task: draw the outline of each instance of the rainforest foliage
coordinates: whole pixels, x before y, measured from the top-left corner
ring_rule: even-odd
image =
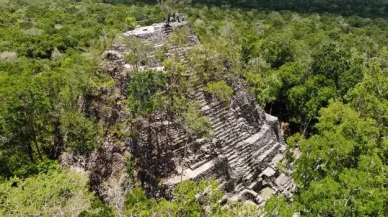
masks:
[[[203,0],[183,1],[178,5],[171,1],[142,0],[0,0],[0,216],[230,216],[258,216],[257,211],[270,216],[292,216],[295,212],[302,216],[388,216],[388,61],[388,38],[387,3],[383,1],[308,1],[304,0],[284,1],[265,1]],[[238,78],[244,79],[252,93],[267,112],[290,124],[292,135],[288,139],[288,157],[295,167],[293,174],[298,187],[293,202],[279,197],[272,197],[262,210],[236,202],[220,206],[223,194],[214,181],[182,182],[172,193],[175,200],[156,200],[148,197],[132,178],[128,181],[132,187],[121,200],[120,204],[104,204],[89,191],[87,175],[58,166],[58,158],[64,151],[87,157],[101,145],[108,130],[101,118],[83,109],[87,103],[85,96],[97,92],[102,88],[113,86],[114,82],[106,73],[101,73],[101,54],[112,46],[112,42],[118,35],[139,25],[143,26],[165,21],[167,14],[177,11],[184,12],[202,43],[191,50],[186,64],[177,56],[167,57],[162,53],[157,56],[164,63],[167,74],[157,71],[140,71],[134,74],[127,90],[126,108],[130,112],[129,122],[135,122],[139,117],[151,119],[151,113],[162,109],[177,120],[190,135],[211,136],[209,120],[201,115],[195,103],[190,106],[185,95],[186,90],[202,84],[207,93],[228,104],[233,93],[229,81]],[[133,39],[126,42],[132,53],[124,58],[138,70],[147,58],[148,46]],[[179,46],[183,43],[182,38],[189,30],[181,30],[169,43]],[[195,71],[197,79],[190,83],[187,79],[187,71]],[[296,149],[302,153],[298,159],[294,155]],[[137,169],[129,167],[130,174]]]

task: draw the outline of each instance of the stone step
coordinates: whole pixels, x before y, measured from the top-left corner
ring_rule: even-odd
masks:
[[[208,116],[212,111],[211,107],[206,105],[206,106],[201,107],[201,109],[200,109],[203,116]]]
[[[234,167],[242,163],[240,162],[242,161],[248,158],[248,157],[252,157],[249,155],[249,151],[244,151],[246,152],[237,152],[229,158],[228,159],[229,164]]]
[[[220,130],[220,128],[231,128],[229,125],[228,127],[229,123],[224,121],[220,119],[216,119],[218,120],[212,121],[212,127],[215,132]]]
[[[198,162],[196,162],[196,163],[189,166],[190,168],[190,169],[194,170],[206,163],[210,160],[209,158],[205,157],[205,158]]]
[[[250,168],[243,163],[240,164],[236,166],[238,166],[238,171],[240,171],[240,174],[241,172],[243,178],[245,181],[246,182],[247,182],[246,178],[251,172],[253,176],[254,171],[251,171]],[[250,158],[249,158],[247,159],[245,160],[248,161],[249,161]]]
[[[225,141],[223,143],[223,147],[225,146],[229,146],[235,139],[236,141],[236,138],[234,134],[232,133],[228,134],[226,134],[219,136],[221,135],[215,135],[215,139],[216,138],[221,141]]]
[[[248,175],[248,173],[252,173],[255,174],[258,170],[260,168],[256,167],[257,162],[252,158],[251,158],[249,162],[248,161],[246,165],[244,165],[245,167],[245,171]]]
[[[237,149],[232,145],[231,145],[224,150],[223,151],[224,154],[227,155],[228,155],[228,157],[232,155],[232,152],[235,153],[239,150],[235,150]]]
[[[253,181],[254,175],[254,174],[250,172],[249,172],[247,176],[244,177],[244,181],[247,183],[251,183],[252,179]]]
[[[239,130],[245,125],[242,123],[236,122],[238,123],[231,124],[233,123],[228,123],[228,126],[233,133],[238,134],[243,134],[241,133],[246,131],[243,131]],[[218,135],[219,136],[221,136],[223,133],[223,131],[220,131]]]
[[[193,88],[194,96],[197,98],[204,98],[205,96],[203,89],[205,87],[201,84],[200,84]],[[193,77],[192,80],[195,81],[199,81],[200,78],[196,77]]]
[[[177,138],[183,136],[181,135],[185,135],[185,132],[182,130],[178,131],[174,131],[171,133],[169,133],[169,137],[172,138]],[[171,132],[171,129],[170,130]]]
[[[173,147],[174,153],[178,153],[182,151],[184,151],[185,145],[188,148],[193,144],[195,143],[187,143],[185,142],[187,141],[183,140],[180,142],[176,143],[172,145],[171,146]]]
[[[184,135],[181,135],[178,137],[173,138],[172,140],[172,144],[181,143],[182,141],[186,141],[186,134],[182,134]]]
[[[257,161],[261,162],[265,161],[263,160],[266,159],[266,156],[267,158],[270,154],[274,153],[279,146],[279,143],[276,142],[275,145],[274,145],[269,149],[262,154],[258,157]]]
[[[238,166],[240,171],[244,173],[243,174],[249,170],[251,168],[248,166],[252,161],[252,156],[249,152],[245,154],[243,158],[239,158],[237,161],[237,166]]]
[[[245,130],[241,130],[242,127],[247,126],[243,124],[245,123],[237,122],[237,124],[232,125],[233,131],[236,132],[240,132],[238,133],[243,132],[247,132]]]
[[[260,183],[260,180],[259,179],[256,181],[251,182],[248,188],[248,189],[252,189]]]
[[[238,151],[240,148],[237,147],[237,144],[243,141],[247,136],[242,136],[237,138],[235,137],[231,137],[231,139],[227,142],[225,142],[225,146],[222,149],[224,153],[228,153],[234,150],[234,151]]]
[[[234,151],[235,151],[235,155],[230,155],[232,156],[228,159],[231,163],[232,162],[234,161],[236,157],[242,157],[244,153],[245,154],[247,151],[251,151],[249,149],[239,148],[235,148]]]
[[[215,136],[221,136],[223,132],[224,133],[227,129],[227,131],[231,131],[232,130],[231,127],[229,127],[227,123],[219,122],[221,123],[219,123],[215,125],[213,125],[213,131]]]
[[[214,159],[207,162],[194,170],[192,170],[189,168],[186,169],[183,174],[182,179],[183,181],[188,180],[193,180],[199,177],[204,174],[205,174],[210,170],[214,168],[215,164],[215,159]],[[174,176],[165,181],[164,183],[168,185],[174,185],[180,183],[181,179],[181,177],[179,176]]]
[[[230,134],[235,133],[231,127],[224,127],[227,129],[223,130],[219,130],[216,132],[214,132],[214,136],[218,138],[221,138],[225,136]]]
[[[232,155],[236,154],[236,150],[232,150],[232,151],[225,153],[224,151],[223,154],[229,159]]]
[[[270,142],[266,144],[263,145],[259,150],[255,151],[255,153],[253,154],[256,159],[258,157],[267,150],[271,148],[276,142],[277,141],[271,140],[270,141]]]
[[[215,107],[213,106],[211,107],[213,112],[209,114],[208,115],[211,120],[215,122],[216,122],[216,120],[222,119],[223,121],[227,121],[228,118],[233,118],[233,113],[231,113],[230,109],[226,107]]]
[[[195,87],[194,92],[194,97],[197,99],[203,99],[201,98],[205,99],[205,95],[203,91],[203,87]],[[198,78],[193,78],[193,80],[197,79]]]
[[[209,114],[208,115],[209,119],[213,122],[217,122],[215,121],[227,115],[229,111],[229,109],[224,107],[211,106],[211,108],[213,112]],[[216,115],[214,111],[218,112],[216,113]]]
[[[209,108],[211,109],[211,113],[205,115],[209,118],[210,122],[211,120],[212,126],[213,126],[220,123],[229,123],[226,120],[226,119],[228,115],[228,111],[227,111],[223,109],[218,110],[213,108]],[[212,114],[210,114],[216,111],[220,113],[216,116]]]
[[[257,171],[255,170],[260,169],[259,164],[261,162],[256,161],[256,160],[252,155],[251,161],[249,162],[245,165],[248,169],[252,171]]]
[[[200,102],[201,108],[203,105],[207,105],[208,103],[205,97],[204,96],[200,98],[196,97],[195,99],[199,104]]]
[[[230,165],[232,166],[236,166],[244,164],[244,163],[247,159],[252,157],[249,149],[247,149],[242,152],[238,152],[234,155],[232,155],[230,159],[228,159]]]
[[[225,112],[225,113],[215,119],[213,119],[213,123],[219,124],[217,123],[221,122],[228,126],[229,127],[233,127],[237,122],[238,121],[232,118],[233,122],[232,120],[231,122],[229,118],[233,115],[231,113]]]
[[[233,150],[236,150],[236,148],[235,148],[237,144],[237,143],[241,142],[238,140],[237,141],[235,137],[231,137],[230,139],[226,141],[224,146],[222,148],[223,152],[227,153]]]
[[[206,115],[208,115],[212,112],[210,111],[207,110],[212,108],[209,106],[207,101],[205,100],[202,101],[198,100],[197,100],[199,103],[200,110],[203,112],[206,112]]]
[[[212,126],[213,128],[216,133],[219,132],[225,128],[230,128],[234,129],[236,128],[236,124],[239,124],[239,128],[241,125],[241,123],[239,123],[236,121],[231,121],[227,120],[226,116],[228,116],[231,114],[225,114],[225,116],[220,118],[212,123]]]
[[[244,187],[243,183],[239,183],[236,187],[235,185],[235,192],[240,192],[244,189],[245,185]]]
[[[230,146],[230,143],[231,145],[234,141],[238,140],[238,136],[237,138],[236,135],[233,133],[229,133],[231,134],[226,134],[219,136],[220,135],[216,136],[218,135],[215,136],[217,139],[225,141],[224,144],[224,146]]]

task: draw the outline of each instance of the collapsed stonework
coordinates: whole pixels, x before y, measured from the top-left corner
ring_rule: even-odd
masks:
[[[214,134],[209,141],[198,138],[187,138],[186,131],[162,118],[146,124],[165,132],[165,136],[151,134],[144,132],[136,140],[134,153],[139,152],[138,156],[144,160],[143,166],[149,170],[143,175],[148,176],[158,176],[166,186],[173,186],[184,180],[197,180],[207,178],[216,178],[228,196],[232,200],[249,200],[261,206],[272,194],[281,194],[291,199],[295,186],[292,178],[276,166],[284,159],[286,147],[277,118],[265,113],[254,98],[249,93],[243,82],[237,80],[230,82],[234,90],[230,106],[213,97],[209,97],[199,85],[191,94],[192,99],[200,103],[201,112],[210,119]],[[155,24],[151,26],[137,28],[124,34],[125,38],[135,37],[147,44],[152,44],[155,48],[162,47],[175,28],[191,27],[187,21],[178,23],[171,23],[171,27],[166,27],[162,24]],[[191,30],[184,48],[169,47],[167,52],[179,54],[180,58],[185,59],[185,50],[200,43],[194,32]],[[167,147],[162,154],[151,155],[154,148],[148,145],[166,143]],[[155,61],[144,68],[162,69],[162,63]],[[159,168],[151,169],[150,162],[154,162]],[[146,149],[151,149],[150,154],[144,155]],[[116,46],[116,51],[121,51],[120,46]]]

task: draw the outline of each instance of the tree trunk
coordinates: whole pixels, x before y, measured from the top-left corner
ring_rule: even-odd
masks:
[[[183,179],[184,165],[184,161],[186,157],[187,147],[188,142],[189,138],[188,136],[188,132],[186,132],[186,139],[184,149],[184,153],[181,163],[181,178],[180,183],[182,183]]]
[[[42,155],[40,151],[39,146],[37,140],[36,133],[34,128],[33,123],[30,123],[31,127],[31,130],[34,143],[38,154],[39,158],[41,161],[43,160]]]
[[[30,158],[31,162],[34,162],[33,151],[31,144],[28,140],[27,143],[27,150],[29,158]],[[26,133],[27,135],[29,134],[27,133]],[[27,131],[28,133],[28,130]]]
[[[62,152],[63,144],[63,138],[60,129],[61,122],[60,124],[59,118],[55,118],[57,119],[54,122],[54,143],[51,149],[50,153],[50,157],[54,159],[57,159],[61,153]]]
[[[36,134],[35,129],[33,125],[32,117],[31,116],[27,116],[27,115],[25,112],[24,114],[27,121],[27,127],[30,135],[37,151],[39,158],[41,161],[43,160],[42,155],[40,151],[38,143]]]
[[[169,27],[170,25],[170,21],[171,15],[172,14],[168,13],[166,21],[166,27]]]

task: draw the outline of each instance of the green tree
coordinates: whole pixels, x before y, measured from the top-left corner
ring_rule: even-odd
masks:
[[[129,30],[131,30],[135,28],[137,24],[136,22],[136,18],[134,17],[129,16],[129,17],[126,18],[125,21],[128,26]]]
[[[191,104],[193,105],[187,107],[186,111],[182,113],[183,121],[183,126],[190,136],[208,137],[212,135],[211,124],[211,123],[208,117],[202,115],[199,108],[199,105],[195,103]]]
[[[300,188],[296,198],[297,203],[302,215],[309,216],[383,216],[387,214],[387,210],[385,205],[387,202],[386,197],[387,193],[384,189],[384,183],[388,178],[384,172],[387,166],[383,164],[383,160],[382,155],[379,155],[379,148],[386,143],[385,139],[381,140],[380,133],[375,120],[368,118],[361,118],[357,112],[349,106],[338,102],[330,104],[329,108],[321,109],[320,114],[319,122],[316,126],[318,133],[310,138],[298,141],[299,147],[302,154],[300,158],[296,161],[296,170],[294,175]]]
[[[362,65],[363,61],[361,58],[357,58],[353,59],[350,52],[348,50],[342,49],[334,44],[330,44],[325,46],[314,55],[314,61],[312,67],[313,74],[326,76],[326,78],[333,80],[335,83],[339,93],[341,93],[341,96],[345,95],[348,90],[355,85],[361,81],[363,76],[362,71]]]
[[[90,211],[83,211],[77,216],[80,217],[113,217],[117,216],[114,211],[113,208],[108,206],[104,204],[99,200],[96,200],[91,203],[91,207]]]
[[[378,125],[383,132],[387,132],[388,122],[388,102],[387,97],[388,85],[387,73],[383,71],[381,66],[377,63],[372,63],[365,71],[365,75],[363,81],[356,85],[353,89],[349,91],[346,97],[345,97],[356,110],[364,117],[370,117],[376,120]]]
[[[266,203],[264,207],[263,212],[264,212],[266,217],[290,217],[294,216],[294,212],[293,211],[286,202],[284,198],[282,197],[271,197]]]
[[[336,91],[335,87],[334,82],[321,75],[317,75],[309,78],[303,85],[299,85],[292,88],[289,92],[288,99],[290,103],[293,114],[291,121],[301,126],[301,131],[304,135],[310,127],[315,123],[318,115],[318,111],[322,108],[326,107],[330,99],[334,99],[336,96]]]
[[[220,82],[216,82],[208,83],[205,89],[204,90],[216,96],[222,101],[227,104],[228,103],[230,102],[234,91],[233,90],[225,81],[218,81]]]
[[[13,178],[5,183],[0,184],[0,214],[3,216],[28,216],[32,215],[39,216],[76,216],[84,210],[89,210],[90,204],[93,199],[93,195],[88,190],[87,184],[88,180],[85,174],[81,174],[65,170],[61,171],[60,169],[52,169],[47,173],[40,173],[39,175],[30,177],[24,180]]]
[[[174,200],[172,201],[168,201],[163,199],[157,203],[154,199],[147,199],[145,192],[138,188],[135,188],[133,192],[128,193],[127,197],[126,206],[127,210],[125,214],[135,216],[155,216],[159,217],[166,216],[178,217],[187,216],[214,216],[218,217],[237,216],[247,217],[259,215],[258,208],[254,206],[244,205],[238,202],[234,203],[228,203],[227,206],[222,207],[218,202],[223,198],[223,194],[216,181],[212,180],[204,180],[199,182],[186,181],[176,186],[173,192]]]
[[[269,40],[268,38],[268,41],[264,42],[261,48],[262,50],[262,54],[267,63],[268,63],[272,66],[270,67],[277,69],[287,62],[292,62],[294,59],[294,53],[293,48],[289,41],[283,40],[284,39],[274,40]]]
[[[320,111],[319,123],[315,125],[319,133],[306,140],[302,140],[298,142],[301,151],[307,153],[299,159],[296,175],[298,181],[303,182],[303,185],[308,186],[310,182],[327,176],[338,177],[338,175],[343,169],[356,167],[361,154],[367,154],[375,148],[377,144],[372,141],[378,141],[379,136],[379,132],[375,125],[376,122],[370,118],[365,120],[359,117],[359,114],[350,107],[337,102],[330,104],[329,108],[325,108]]]
[[[94,119],[85,117],[83,113],[68,111],[61,115],[60,120],[61,125],[60,129],[65,141],[65,148],[71,148],[76,154],[87,155],[89,154],[100,145],[102,133],[102,126]]]
[[[25,78],[18,78],[15,76],[10,76],[0,81],[2,84],[0,90],[2,98],[0,113],[2,135],[1,146],[6,149],[9,148],[22,151],[27,154],[31,162],[35,161],[36,158],[43,160],[42,146],[47,145],[48,136],[51,130],[50,115],[50,111],[51,107],[50,102],[41,86],[33,79],[27,82]]]
[[[192,78],[194,85],[205,85],[210,82],[216,82],[230,79],[234,79],[242,74],[242,65],[240,61],[241,59],[240,53],[237,47],[234,46],[227,41],[223,39],[212,39],[201,45],[195,46],[189,53],[189,57],[187,65],[189,70],[193,73]]]
[[[125,39],[125,44],[129,52],[125,57],[126,60],[132,67],[133,72],[138,70],[140,66],[144,66],[145,65],[149,62],[149,58],[148,56],[151,51],[152,53],[152,48],[151,46],[144,43],[137,38],[136,37],[132,37],[128,39]]]
[[[165,74],[160,71],[147,70],[143,71],[139,71],[134,73],[133,74],[132,80],[128,87],[128,103],[134,116],[139,115],[145,116],[158,109],[163,104],[162,97],[163,92],[166,91],[166,86],[167,82]]]

